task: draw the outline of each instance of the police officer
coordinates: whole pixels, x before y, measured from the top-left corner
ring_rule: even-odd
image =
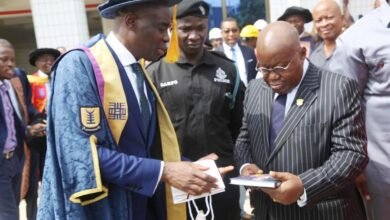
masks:
[[[228,59],[216,52],[210,52],[203,48],[203,44],[207,38],[209,6],[206,2],[199,0],[184,0],[178,5],[177,14],[177,29],[180,52],[180,58],[178,62],[170,64],[163,59],[150,65],[147,69],[151,76],[169,113],[177,134],[183,157],[194,160],[214,152],[220,157],[216,162],[217,166],[234,165],[233,154],[234,143],[240,128],[243,113],[242,104],[245,89],[241,83],[234,64]],[[240,219],[239,196],[239,188],[229,184],[229,177],[238,175],[237,170],[224,176],[224,180],[226,188],[224,193],[214,195],[212,205],[216,219],[235,220]],[[200,209],[207,210],[202,199],[196,202]]]

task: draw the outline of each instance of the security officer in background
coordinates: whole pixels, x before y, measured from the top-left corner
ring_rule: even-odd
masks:
[[[177,7],[177,28],[180,51],[180,58],[178,62],[170,64],[163,59],[151,64],[147,69],[150,74],[169,113],[177,134],[183,157],[194,160],[214,152],[220,157],[216,162],[218,167],[234,164],[233,155],[234,143],[241,125],[243,110],[242,105],[244,94],[244,87],[241,83],[234,64],[227,58],[215,52],[210,52],[203,48],[203,44],[207,38],[209,6],[206,2],[199,0],[184,0]],[[239,196],[239,188],[229,184],[229,178],[238,175],[237,170],[224,176],[224,180],[226,188],[224,193],[214,195],[212,201],[215,219],[234,220],[240,219]],[[203,200],[197,200],[197,206],[207,212]]]

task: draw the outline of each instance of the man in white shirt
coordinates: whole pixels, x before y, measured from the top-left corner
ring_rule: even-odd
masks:
[[[241,45],[239,41],[240,37],[240,30],[237,21],[233,18],[225,18],[221,24],[223,44],[215,50],[222,52],[230,59],[234,61],[239,73],[241,80],[246,87],[248,85],[249,81],[256,78],[257,71],[256,70],[256,57],[254,53],[254,50],[248,47]]]

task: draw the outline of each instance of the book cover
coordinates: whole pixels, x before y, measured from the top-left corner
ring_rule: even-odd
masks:
[[[230,178],[230,184],[236,185],[240,185],[252,187],[274,188],[275,188],[279,186],[281,182],[275,179],[269,175],[267,174],[255,174],[257,175],[244,176],[240,176],[232,178]]]

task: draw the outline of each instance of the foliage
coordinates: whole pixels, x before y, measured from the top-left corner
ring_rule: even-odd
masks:
[[[238,12],[236,11],[229,11],[228,16],[231,17],[235,17],[238,21],[240,27],[242,27],[248,24],[253,24],[256,20],[261,19],[265,19],[266,15],[265,8],[265,0],[241,0],[238,8]]]

